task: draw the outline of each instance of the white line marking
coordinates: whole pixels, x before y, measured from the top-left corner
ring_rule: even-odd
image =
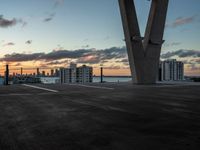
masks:
[[[23,84],[24,86],[33,88],[47,91],[57,93],[59,91],[55,90],[49,89],[41,87],[31,85],[25,84]]]
[[[101,89],[114,90],[114,88],[105,87],[95,86],[86,85],[80,84],[66,84],[68,85],[79,86],[91,88]]]

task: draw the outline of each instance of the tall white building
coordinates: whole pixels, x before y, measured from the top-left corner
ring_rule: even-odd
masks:
[[[89,67],[85,65],[82,66],[77,68],[77,73],[76,71],[77,77],[77,82],[80,83],[86,83],[93,82],[93,68],[91,67]]]
[[[68,77],[70,77],[70,80],[68,80],[72,83],[75,83],[77,79],[77,64],[73,63],[70,63],[70,69],[69,67],[70,72],[68,73],[70,73]]]
[[[60,82],[63,83],[85,83],[92,82],[93,80],[93,68],[91,67],[85,66],[87,65],[80,66],[82,67],[77,67],[77,65],[73,63],[71,63],[69,68],[60,68]]]
[[[179,61],[176,61],[176,59],[169,59],[171,60],[161,61],[160,63],[159,76],[159,80],[164,81],[174,81],[183,80],[184,78],[184,63]]]

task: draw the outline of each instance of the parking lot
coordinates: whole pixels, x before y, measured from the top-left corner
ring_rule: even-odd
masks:
[[[44,85],[40,84],[32,85],[20,85],[0,86],[0,149],[3,150],[113,150],[140,150],[159,149],[164,150],[168,149],[173,150],[200,149],[200,85],[196,84],[164,85],[133,85],[130,83],[106,83],[102,84],[96,83],[87,85],[66,84]]]

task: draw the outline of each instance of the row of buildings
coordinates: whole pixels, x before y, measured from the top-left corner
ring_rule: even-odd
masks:
[[[42,83],[86,83],[93,82],[93,68],[85,65],[79,67],[78,68],[76,64],[72,63],[71,62],[70,67],[66,68],[62,68],[54,70],[51,70],[50,76],[46,76],[44,72],[40,73],[39,69],[37,69],[37,73],[33,75],[25,75],[13,76],[12,78],[12,82],[15,83],[38,83],[39,81]],[[159,81],[179,81],[184,80],[184,63],[179,61],[174,60],[176,59],[173,59],[169,60],[161,61],[159,65],[158,78]],[[0,78],[0,84],[3,84],[3,78]]]
[[[62,83],[84,83],[93,82],[93,68],[85,65],[79,67],[78,68],[76,64],[71,63],[69,68],[62,68],[61,67],[59,75],[61,84]],[[184,63],[180,61],[176,61],[176,59],[169,59],[171,60],[160,61],[159,68],[158,80],[161,81],[179,81],[184,80]]]

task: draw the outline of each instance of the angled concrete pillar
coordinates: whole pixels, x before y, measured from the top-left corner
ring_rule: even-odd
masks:
[[[144,37],[141,37],[135,6],[133,0],[119,0],[119,3],[122,20],[124,30],[125,38],[127,49],[132,76],[134,83],[141,84],[152,84],[156,83],[158,72],[160,55],[161,49],[163,42],[163,35],[164,31],[167,12],[168,4],[168,0],[152,0],[151,7]]]

